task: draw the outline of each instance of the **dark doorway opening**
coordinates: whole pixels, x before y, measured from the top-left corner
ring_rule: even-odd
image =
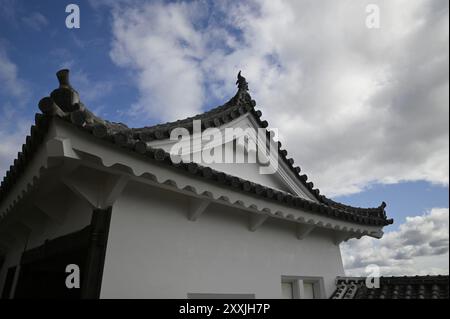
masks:
[[[49,298],[54,299],[62,299],[99,298],[100,294],[102,276],[111,214],[111,208],[102,210],[98,209],[94,210],[90,225],[78,231],[47,241],[42,245],[24,252],[21,259],[17,284],[15,289],[14,298],[35,299]],[[65,281],[69,275],[66,271],[67,265],[77,265],[80,271],[80,288],[68,288]]]
[[[65,271],[68,264],[76,264],[80,269],[80,284],[83,285],[85,266],[88,253],[89,241],[89,236],[91,232],[91,225],[79,231],[46,242],[42,245],[31,250],[25,251],[22,257],[17,285],[15,292],[15,298],[46,298],[69,299],[77,299],[81,298],[81,289],[75,288],[70,289],[66,287],[66,278],[69,274]]]
[[[8,268],[8,269],[3,290],[2,293],[2,299],[9,299],[13,283],[16,270],[16,266],[15,266]]]

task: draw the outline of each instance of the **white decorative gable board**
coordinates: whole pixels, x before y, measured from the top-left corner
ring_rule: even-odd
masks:
[[[220,143],[213,143],[220,140],[207,137],[202,138],[200,134],[192,135],[192,141],[190,145],[185,144],[184,148],[191,152],[182,154],[183,161],[194,161],[204,166],[208,166],[214,169],[269,187],[290,193],[312,201],[318,201],[299,181],[297,177],[289,170],[284,162],[278,156],[278,146],[274,141],[270,141],[271,158],[264,156],[261,162],[253,148],[249,149],[247,143],[243,143],[243,136],[245,135],[256,144],[258,143],[257,134],[259,128],[252,114],[248,113],[228,123],[221,126],[218,130],[222,139]],[[217,153],[222,154],[222,159],[234,159],[234,163],[218,163],[205,161],[204,157],[197,153],[193,152],[195,143],[201,143],[203,151],[209,154]],[[179,145],[177,140],[166,139],[148,142],[148,145],[155,148],[161,148],[169,153],[173,150],[175,145]],[[226,134],[225,129],[236,129],[237,134],[233,136]],[[248,158],[255,158],[256,162],[247,161]],[[270,174],[264,173],[264,167]],[[236,159],[241,159],[241,162],[237,162]],[[270,164],[271,168],[267,169]]]

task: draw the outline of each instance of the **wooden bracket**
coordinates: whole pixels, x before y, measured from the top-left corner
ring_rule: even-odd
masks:
[[[297,224],[296,234],[298,239],[301,240],[302,240],[308,236],[314,229],[315,227],[314,225],[306,224],[299,224],[301,223]]]
[[[268,215],[256,213],[251,213],[249,219],[249,230],[251,231],[255,231],[267,220],[268,216]]]
[[[211,201],[207,199],[193,198],[191,199],[190,199],[188,215],[188,219],[191,221],[196,221],[200,216],[206,209],[211,202]]]

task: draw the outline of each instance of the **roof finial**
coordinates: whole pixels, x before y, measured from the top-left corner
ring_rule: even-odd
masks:
[[[57,77],[60,85],[62,87],[70,87],[69,78],[69,70],[67,69],[60,69],[56,74]]]
[[[69,82],[69,69],[62,69],[57,72],[56,75],[58,79],[59,83],[59,88],[52,91],[51,96],[54,102],[60,107],[62,111],[67,112],[72,112],[78,110],[80,101],[79,95],[77,91],[72,88]]]
[[[237,79],[236,84],[238,85],[238,89],[248,91],[248,84],[246,80],[242,75],[241,77],[241,72],[240,70],[237,76]]]

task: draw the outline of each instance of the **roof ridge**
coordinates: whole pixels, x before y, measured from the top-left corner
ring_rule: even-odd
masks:
[[[181,122],[203,117],[208,114],[207,118],[202,123],[202,130],[208,127],[218,127],[242,115],[250,112],[261,128],[265,128],[268,136],[272,137],[271,132],[267,130],[268,122],[260,119],[263,113],[259,110],[255,110],[256,103],[248,92],[248,83],[239,70],[237,82],[238,91],[228,102],[209,111],[186,119],[145,128],[129,128],[126,124],[107,121],[93,114],[80,100],[78,92],[73,89],[69,82],[69,69],[64,69],[56,72],[60,86],[51,93],[50,97],[45,97],[39,101],[39,107],[45,117],[58,117],[77,126],[99,138],[107,140],[122,147],[128,148],[143,154],[156,152],[145,143],[151,140],[168,138],[167,127],[173,124],[179,126]],[[373,223],[383,225],[391,224],[393,220],[386,217],[384,201],[379,208],[359,208],[337,203],[320,194],[319,190],[313,188],[315,184],[307,181],[307,174],[299,175],[301,170],[299,166],[293,167],[294,160],[287,157],[287,151],[281,148],[282,144],[278,141],[278,151],[281,158],[305,187],[318,199],[319,203],[308,200],[306,204],[301,205],[315,212],[328,214],[335,217],[353,215],[351,221],[363,223]],[[269,198],[275,195],[280,201],[289,203],[297,201],[298,196],[293,196],[258,184],[257,191],[260,195],[270,189]],[[4,185],[10,185],[10,172],[15,170],[14,164],[7,173],[0,187],[0,201],[5,191]],[[40,114],[36,114],[36,129],[43,120]],[[231,179],[238,178],[227,174]],[[257,185],[249,181],[242,180],[246,182]],[[31,137],[33,140],[33,126]],[[28,136],[26,144],[29,144]]]

